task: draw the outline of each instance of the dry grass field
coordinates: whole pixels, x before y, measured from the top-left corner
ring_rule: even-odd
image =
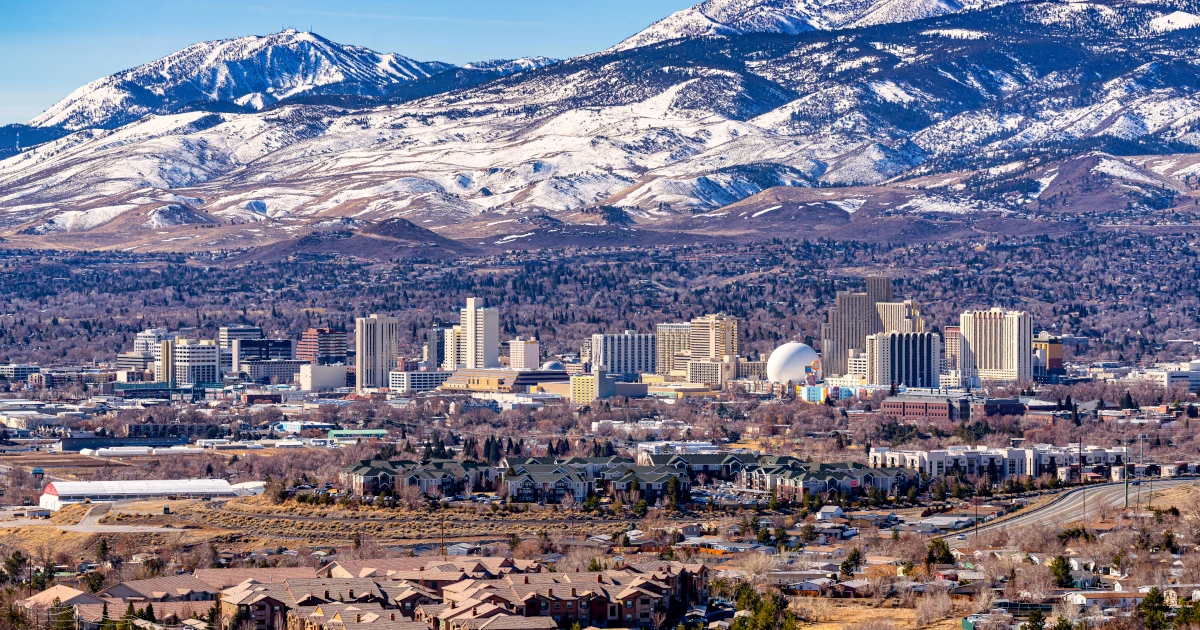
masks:
[[[916,620],[916,609],[901,607],[892,599],[878,605],[869,600],[831,599],[826,598],[816,601],[806,598],[798,598],[802,608],[806,608],[806,603],[814,603],[819,613],[814,621],[802,627],[811,630],[842,630],[859,627],[879,628],[886,623],[894,625],[898,630],[914,629],[918,627]],[[965,611],[956,609],[950,617],[921,627],[925,630],[956,630],[961,627],[961,617],[965,615]]]
[[[440,540],[443,532],[447,541],[497,542],[506,540],[514,534],[524,538],[535,536],[543,530],[550,534],[569,536],[610,534],[623,530],[626,521],[605,519],[579,512],[535,511],[512,514],[472,506],[439,511],[365,508],[353,509],[336,506],[313,506],[291,503],[280,506],[271,505],[261,496],[219,502],[191,500],[143,502],[118,506],[101,520],[107,525],[152,525],[219,534],[226,542],[252,545],[260,543],[303,545],[346,545],[359,536],[383,543],[405,543]],[[170,505],[173,514],[163,515],[163,505]]]

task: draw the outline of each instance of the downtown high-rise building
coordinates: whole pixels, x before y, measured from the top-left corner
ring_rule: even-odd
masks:
[[[876,385],[893,385],[909,387],[934,388],[939,386],[942,356],[941,338],[938,334],[930,332],[902,332],[890,331],[869,335],[866,339],[866,366],[865,373],[867,384]]]
[[[389,387],[389,372],[397,366],[399,334],[399,323],[395,317],[373,314],[368,317],[357,318],[355,331],[356,349],[355,363],[357,384],[356,388],[359,393],[369,389],[381,389]]]
[[[450,327],[444,324],[441,320],[435,319],[424,332],[423,358],[429,369],[433,370],[442,366],[445,360],[445,346],[446,332]]]
[[[866,339],[868,335],[890,332],[912,333],[925,332],[925,324],[919,304],[915,300],[894,301],[892,280],[885,276],[873,276],[865,278],[866,290],[861,292],[840,291],[836,294],[834,307],[829,310],[826,323],[821,327],[821,357],[822,371],[827,378],[861,373],[866,354]],[[856,369],[851,370],[851,352],[857,359]]]
[[[345,364],[347,360],[347,339],[344,331],[327,328],[309,328],[302,333],[300,339],[296,345],[296,358],[310,363],[314,365],[330,365]]]
[[[508,342],[509,350],[509,368],[515,370],[537,370],[540,366],[540,345],[538,340],[518,337]]]
[[[865,350],[865,338],[872,333],[872,321],[879,316],[868,293],[862,292],[839,291],[836,295],[834,307],[828,310],[827,321],[821,327],[821,368],[826,377],[848,375],[849,355],[850,350],[861,352]]]
[[[945,327],[943,336],[944,358],[942,370],[944,374],[959,373],[961,368],[960,361],[960,326],[955,325]]]
[[[638,333],[629,329],[622,334],[592,334],[590,348],[592,370],[603,369],[610,373],[626,379],[632,379],[643,373],[654,373],[656,358],[656,335],[652,333]]]
[[[882,321],[881,314],[875,305],[892,302],[894,297],[892,279],[886,276],[870,276],[865,279],[865,285],[868,302],[873,305],[868,315],[870,318],[868,334],[888,331]]]
[[[913,300],[906,300],[899,302],[882,302],[876,304],[876,309],[880,318],[881,328],[875,332],[900,332],[904,333],[917,332],[924,332],[925,324],[919,304]]]
[[[740,327],[738,318],[721,313],[707,315],[692,319],[689,324],[690,332],[690,355],[692,360],[707,359],[719,359],[726,356],[738,356],[740,347],[739,336]]]
[[[1016,382],[1032,380],[1033,371],[1032,326],[1030,314],[1022,311],[1005,311],[999,307],[988,310],[967,311],[960,315],[959,363],[961,377],[967,386],[977,386],[987,382]]]
[[[466,369],[489,369],[499,367],[499,320],[498,311],[493,308],[484,308],[482,299],[468,297],[466,307],[460,310],[460,324],[443,330],[443,354],[442,367],[447,370]]]
[[[168,383],[221,383],[221,351],[216,340],[179,339],[162,341],[160,345],[160,359],[156,364],[155,381]]]
[[[657,325],[655,331],[656,339],[655,343],[656,353],[655,368],[657,373],[665,376],[671,374],[673,369],[686,374],[686,362],[690,357],[692,345],[691,332],[691,324],[684,322],[676,323],[662,323]],[[680,366],[675,365],[676,357],[680,357]]]
[[[496,308],[485,308],[483,298],[468,298],[466,305],[460,312],[461,341],[463,345],[462,362],[467,369],[486,369],[499,367],[499,316]]]

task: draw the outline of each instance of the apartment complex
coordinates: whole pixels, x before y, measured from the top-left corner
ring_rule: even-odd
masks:
[[[996,482],[1021,476],[1057,475],[1059,468],[1073,465],[1096,468],[1110,468],[1128,463],[1128,447],[1104,447],[1078,444],[1063,446],[1040,444],[1029,448],[1003,448],[959,445],[931,451],[911,450],[894,450],[887,447],[872,447],[869,456],[870,466],[874,468],[901,468],[910,469],[938,477],[946,475],[987,476]]]
[[[356,352],[355,363],[357,383],[357,391],[362,392],[368,389],[380,389],[389,387],[389,372],[397,365],[399,325],[398,320],[393,317],[373,314],[368,317],[356,319]]]

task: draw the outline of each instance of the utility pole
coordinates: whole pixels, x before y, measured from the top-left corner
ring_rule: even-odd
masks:
[[[1083,433],[1081,432],[1079,439],[1078,449],[1079,453],[1079,474],[1082,491],[1082,507],[1083,513],[1082,524],[1082,528],[1086,529],[1087,512],[1086,495],[1086,484],[1084,476],[1084,459],[1082,445],[1083,447]]]

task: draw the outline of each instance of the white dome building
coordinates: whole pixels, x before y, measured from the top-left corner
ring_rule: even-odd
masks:
[[[820,359],[816,351],[806,344],[795,342],[789,342],[775,349],[768,358],[766,369],[767,378],[770,382],[783,384],[790,382],[798,384],[806,382],[809,374],[813,374],[818,380],[820,376]]]

